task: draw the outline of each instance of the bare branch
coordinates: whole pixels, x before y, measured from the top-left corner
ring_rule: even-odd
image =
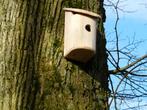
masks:
[[[111,70],[110,73],[113,74],[117,74],[119,72],[127,70],[129,68],[130,68],[139,62],[145,59],[146,57],[147,59],[147,54],[145,55],[133,62],[124,67],[120,68],[115,69],[117,70]],[[146,61],[145,63],[147,63]]]
[[[134,39],[136,34],[135,33],[133,37],[131,37],[131,41],[129,38],[128,41],[129,41],[127,45],[120,45],[120,38],[118,24],[119,26],[119,13],[120,11],[124,12],[128,12],[123,10],[125,9],[121,7],[119,3],[124,1],[120,0],[110,1],[112,0],[107,0],[107,3],[109,3],[104,5],[107,6],[112,7],[115,13],[116,17],[114,25],[114,31],[113,36],[114,34],[114,39],[110,39],[111,43],[113,43],[110,50],[106,50],[109,55],[108,59],[109,63],[114,69],[115,70],[110,70],[109,73],[117,77],[114,79],[110,78],[112,77],[110,76],[109,80],[111,92],[109,106],[111,106],[113,102],[113,104],[115,109],[117,110],[117,107],[119,102],[117,101],[120,101],[120,104],[124,103],[129,107],[125,109],[133,109],[139,107],[140,105],[139,99],[143,97],[147,97],[147,91],[145,87],[147,86],[147,73],[146,75],[147,67],[147,54],[137,59],[136,55],[133,53],[136,48],[137,50],[138,45],[145,41],[138,41],[135,39]],[[138,106],[132,107],[127,104],[126,98],[128,101],[128,99],[132,100],[133,99],[138,101]],[[113,80],[117,80],[118,81],[117,84],[113,82]],[[130,12],[132,11],[127,11]]]

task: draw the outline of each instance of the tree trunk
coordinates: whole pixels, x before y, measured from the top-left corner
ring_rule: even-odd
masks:
[[[105,20],[105,15],[103,7],[103,0],[0,0],[0,110],[108,110],[108,77],[107,58],[105,46],[106,42],[103,29],[103,23]],[[63,57],[63,43],[64,21],[64,14],[63,7],[72,7],[84,9],[95,12],[101,15],[103,19],[99,24],[97,40],[97,52],[95,58],[94,58],[86,64],[76,63],[68,61]]]

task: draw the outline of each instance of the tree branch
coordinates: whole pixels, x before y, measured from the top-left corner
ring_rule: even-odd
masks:
[[[116,70],[110,70],[110,72],[108,73],[112,74],[116,74],[122,71],[124,71],[129,68],[133,66],[139,62],[147,58],[147,54],[145,54],[145,55],[133,62],[129,64],[124,67],[115,69]]]

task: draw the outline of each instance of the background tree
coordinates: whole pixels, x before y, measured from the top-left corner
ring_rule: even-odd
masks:
[[[135,51],[140,44],[143,43],[145,44],[145,37],[143,41],[139,41],[135,40],[135,37],[141,37],[139,36],[133,36],[127,35],[127,36],[122,38],[122,32],[120,32],[120,26],[121,20],[120,13],[128,13],[132,14],[137,12],[124,7],[127,1],[116,0],[110,1],[112,0],[106,0],[105,4],[106,8],[111,7],[115,13],[111,15],[114,16],[115,20],[114,27],[114,34],[109,35],[108,38],[112,37],[110,38],[108,42],[109,46],[107,51],[109,55],[108,60],[109,67],[113,70],[109,70],[110,76],[109,78],[110,82],[110,86],[111,92],[109,106],[114,106],[113,110],[114,109],[119,110],[117,109],[130,110],[136,110],[140,109],[143,110],[143,108],[147,105],[144,100],[146,99],[147,95],[147,54],[143,54],[143,51],[141,57],[139,57]],[[145,5],[141,3],[137,5]],[[125,39],[125,42],[120,39]],[[125,33],[129,33],[126,30]],[[144,48],[145,50],[145,47],[141,47]],[[130,36],[130,38],[127,37]]]
[[[103,0],[36,0],[0,0],[0,68],[0,109],[3,110],[104,110],[108,109],[108,79],[107,56],[105,47],[106,43],[104,32],[103,23],[105,20],[105,12],[103,6]],[[63,8],[65,7],[72,7],[84,9],[100,14],[103,17],[98,26],[97,47],[97,52],[95,58],[94,58],[86,64],[73,63],[69,62],[63,58],[63,43],[64,21],[64,15]]]

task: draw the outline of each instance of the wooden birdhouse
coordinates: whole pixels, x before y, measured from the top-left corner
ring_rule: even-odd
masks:
[[[77,61],[85,63],[86,62],[92,58],[96,52],[96,43],[97,25],[98,21],[100,17],[101,16],[95,13],[80,9],[70,8],[64,8],[65,12],[65,21],[64,38],[64,57],[68,59]]]

